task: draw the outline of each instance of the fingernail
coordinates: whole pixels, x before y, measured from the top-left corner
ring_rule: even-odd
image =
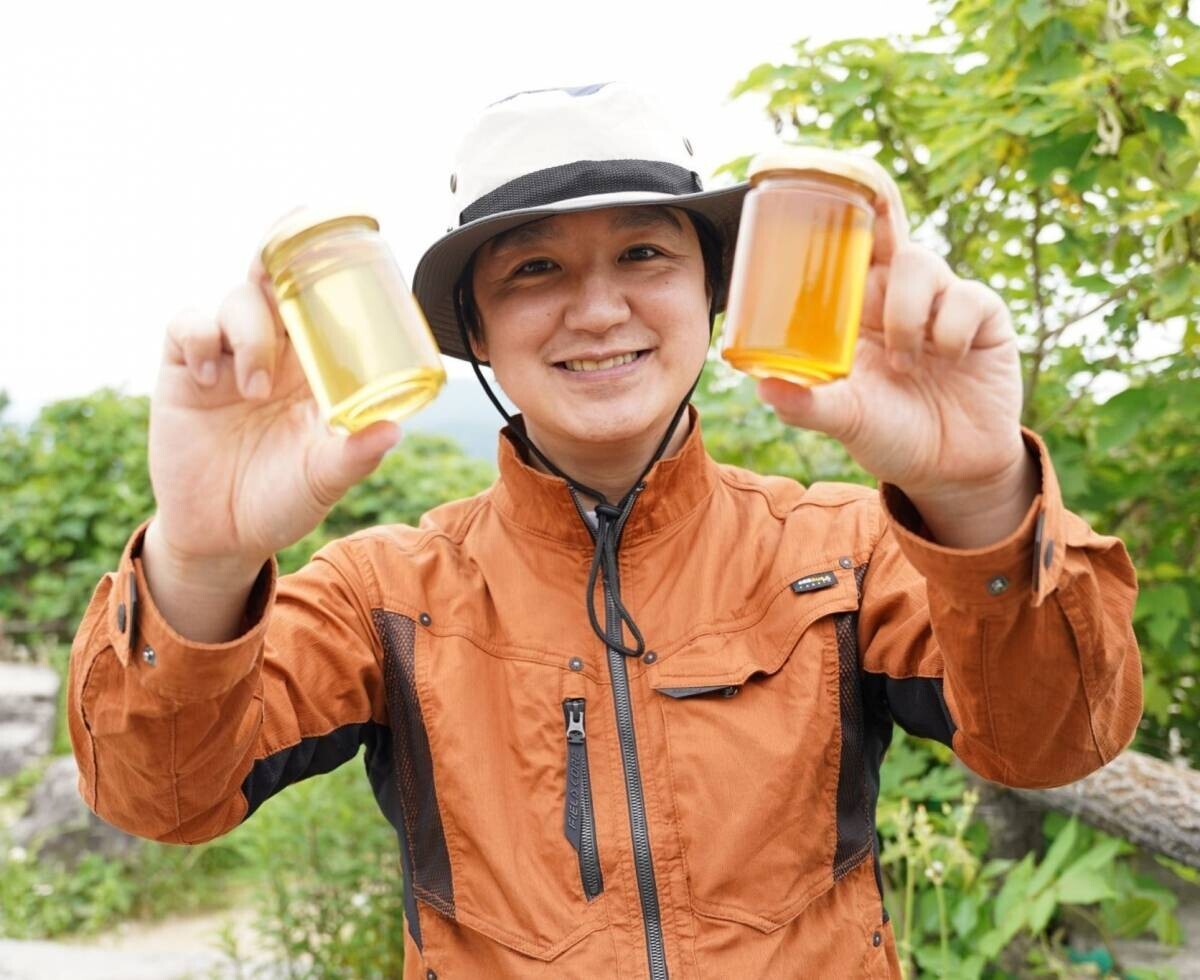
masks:
[[[261,399],[267,397],[270,391],[270,379],[265,370],[259,370],[253,373],[246,387],[246,396],[252,399]]]
[[[915,366],[915,359],[909,351],[893,350],[889,354],[889,363],[893,370],[902,373],[909,373]]]
[[[211,386],[217,381],[217,366],[215,362],[209,360],[203,362],[200,366],[198,374],[198,379],[200,384],[206,386]]]

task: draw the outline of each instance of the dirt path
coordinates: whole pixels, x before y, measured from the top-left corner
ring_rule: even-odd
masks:
[[[197,916],[172,918],[158,923],[132,923],[98,937],[63,942],[0,940],[0,980],[220,980],[239,978],[263,980],[284,975],[278,970],[272,971],[255,943],[251,925],[254,912],[242,908]],[[220,934],[228,923],[232,929],[242,955],[256,966],[239,974],[221,949]]]

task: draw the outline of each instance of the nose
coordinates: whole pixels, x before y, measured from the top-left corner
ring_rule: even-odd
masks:
[[[592,333],[601,334],[628,319],[631,311],[621,286],[616,277],[600,270],[591,270],[580,276],[567,303],[564,315],[564,326],[569,329]]]

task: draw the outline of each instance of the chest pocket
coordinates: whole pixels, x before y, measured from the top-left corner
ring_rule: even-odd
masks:
[[[653,683],[664,720],[672,780],[693,908],[698,914],[740,922],[768,932],[793,919],[841,875],[846,848],[838,829],[839,770],[842,758],[842,687],[851,685],[857,698],[857,664],[840,663],[838,635],[852,631],[859,598],[854,571],[840,568],[835,562],[800,571],[771,601],[759,621],[696,638],[664,661]]]

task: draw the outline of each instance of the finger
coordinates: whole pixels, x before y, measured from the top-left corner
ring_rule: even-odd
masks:
[[[271,390],[278,346],[278,339],[275,321],[263,292],[254,284],[247,282],[233,289],[222,303],[217,318],[226,343],[233,356],[238,389],[245,398],[260,400],[267,398]]]
[[[886,168],[871,158],[866,158],[868,165],[876,174],[878,192],[875,197],[874,205],[876,214],[871,260],[872,264],[889,264],[898,250],[909,242],[909,223],[900,188]]]
[[[889,362],[896,371],[910,370],[922,348],[926,331],[941,294],[955,278],[945,261],[927,249],[911,243],[896,251],[890,266],[884,301],[882,326]]]
[[[194,382],[204,387],[211,387],[218,379],[221,354],[221,329],[212,316],[195,310],[184,310],[168,324],[167,334],[166,357],[170,363],[184,364]]]
[[[396,445],[402,434],[400,427],[394,422],[378,421],[351,435],[331,434],[317,446],[311,457],[309,479],[313,494],[322,506],[330,507],[354,485],[375,470],[388,451]]]
[[[937,354],[957,363],[969,352],[978,331],[986,316],[985,305],[977,287],[981,284],[959,279],[951,283],[943,293],[930,332],[930,339]]]
[[[860,408],[851,388],[846,382],[840,381],[808,387],[794,384],[775,378],[767,378],[759,381],[757,388],[760,399],[772,407],[780,419],[787,424],[824,433],[845,443],[852,441],[860,426],[861,418]]]

